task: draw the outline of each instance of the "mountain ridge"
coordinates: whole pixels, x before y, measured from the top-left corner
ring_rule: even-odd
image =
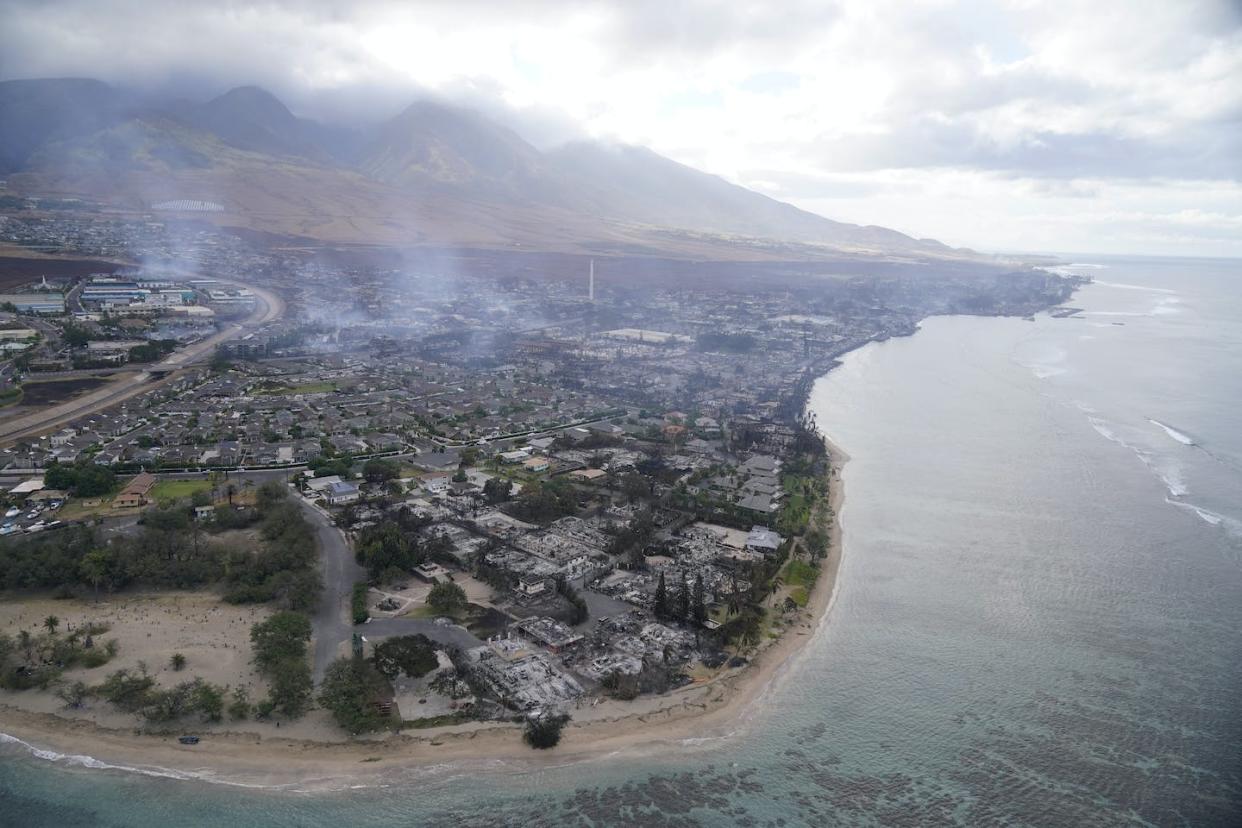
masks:
[[[522,245],[601,241],[650,236],[652,229],[711,237],[735,246],[744,239],[776,241],[852,254],[959,258],[977,255],[889,229],[834,221],[664,157],[647,148],[579,141],[541,152],[512,129],[476,111],[429,99],[419,99],[390,119],[367,129],[299,118],[274,95],[258,86],[239,86],[202,103],[152,101],[91,79],[0,81],[0,154],[0,169],[18,189],[82,194],[148,204],[175,199],[215,200],[227,208],[223,220],[238,220],[255,229],[296,232],[329,241],[384,242],[412,233],[422,241],[455,243],[479,240]],[[432,203],[442,214],[428,215]]]

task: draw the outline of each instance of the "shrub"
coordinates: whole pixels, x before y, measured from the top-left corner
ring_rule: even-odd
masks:
[[[129,712],[136,712],[150,703],[155,681],[148,673],[142,664],[137,672],[126,669],[118,670],[109,676],[95,691],[97,695],[120,708]]]
[[[368,585],[364,582],[359,582],[354,585],[351,597],[351,609],[354,624],[361,624],[366,622],[370,616],[367,605],[368,589]]]
[[[236,720],[245,720],[250,714],[252,709],[245,689],[239,687],[234,690],[231,702],[228,707],[228,713],[231,719]]]
[[[555,747],[560,741],[563,728],[570,721],[570,717],[567,713],[557,715],[548,715],[528,718],[523,736],[525,742],[534,749],[549,749]]]

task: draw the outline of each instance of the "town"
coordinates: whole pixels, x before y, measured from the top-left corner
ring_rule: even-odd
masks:
[[[707,683],[734,670],[807,618],[810,596],[829,548],[831,459],[816,423],[802,414],[812,384],[845,353],[870,342],[911,333],[929,312],[1029,313],[1069,296],[1069,281],[1035,269],[1001,280],[909,274],[786,278],[745,292],[695,279],[654,284],[614,257],[581,257],[542,279],[523,259],[432,257],[415,264],[263,248],[216,230],[45,208],[8,214],[0,230],[9,245],[52,245],[93,260],[87,272],[69,276],[38,273],[0,297],[5,353],[0,483],[7,493],[0,589],[54,588],[81,597],[159,583],[221,588],[225,603],[262,605],[273,615],[255,624],[256,664],[269,627],[314,643],[291,648],[302,670],[269,672],[255,715],[299,717],[317,685],[321,706],[349,733],[529,716],[532,745],[583,708]],[[239,579],[218,539],[245,527],[295,519],[320,555]],[[127,555],[167,530],[183,536],[170,544],[202,565],[191,578],[128,569]],[[164,710],[153,678],[138,709]],[[112,696],[83,682],[74,700]],[[300,691],[277,686],[289,671],[303,676]],[[35,558],[67,559],[68,570],[48,571]],[[133,666],[114,673],[123,688],[138,680]],[[248,541],[262,548],[277,543],[265,528]],[[11,654],[8,669],[39,671]],[[105,257],[148,264],[100,267]],[[99,568],[75,559],[89,546]],[[30,407],[51,412],[31,426]],[[252,709],[238,697],[238,717]]]

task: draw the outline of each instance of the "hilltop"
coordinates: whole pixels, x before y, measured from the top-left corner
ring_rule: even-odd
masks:
[[[240,87],[205,102],[157,101],[90,79],[43,79],[0,82],[0,169],[13,193],[86,196],[133,211],[168,209],[222,225],[334,243],[518,248],[570,252],[610,251],[710,259],[803,259],[841,256],[909,260],[980,260],[976,254],[884,228],[833,221],[668,159],[646,148],[581,141],[542,151],[511,129],[475,111],[424,99],[376,125],[326,124],[296,116],[277,96],[255,86]],[[210,212],[186,211],[187,203],[210,205]]]

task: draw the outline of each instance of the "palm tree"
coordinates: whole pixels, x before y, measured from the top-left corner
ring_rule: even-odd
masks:
[[[107,553],[102,549],[95,549],[85,555],[80,565],[81,573],[92,585],[94,590],[96,604],[98,601],[98,594],[99,586],[107,574]]]
[[[758,643],[760,637],[761,627],[758,615],[749,612],[741,624],[740,640],[744,645],[752,646]]]
[[[741,590],[738,582],[736,570],[731,573],[731,590],[725,597],[726,612],[727,616],[732,616],[737,614],[745,607],[747,602],[745,593]]]
[[[55,634],[60,623],[60,619],[54,615],[49,615],[43,620],[43,625],[51,634]]]
[[[186,665],[187,660],[184,655],[178,652],[173,654],[170,660],[170,665],[174,671],[181,671]]]
[[[778,571],[769,581],[770,587],[770,594],[771,596],[774,605],[778,591],[784,586],[784,580]]]

